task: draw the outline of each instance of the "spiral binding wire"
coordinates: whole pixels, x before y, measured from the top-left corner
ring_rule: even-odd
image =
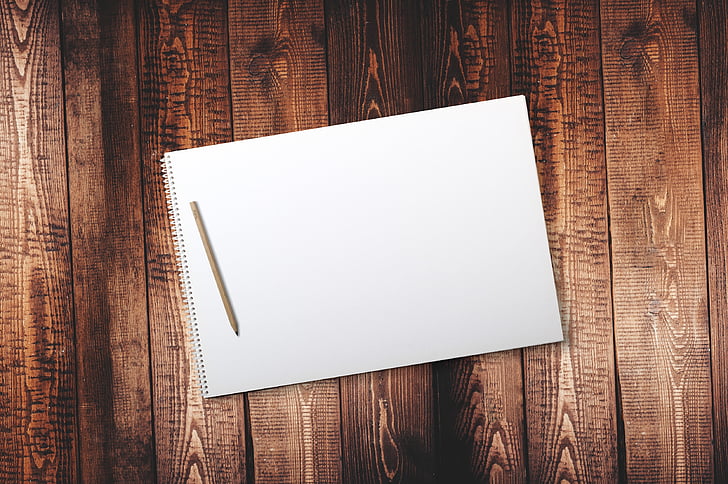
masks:
[[[175,189],[174,176],[171,169],[171,158],[166,153],[161,162],[161,169],[165,187],[167,207],[169,212],[175,249],[176,264],[182,291],[184,310],[187,316],[188,333],[192,349],[193,365],[196,369],[196,380],[204,397],[210,393],[208,384],[203,357],[196,310],[192,296],[191,285],[187,255],[185,248],[184,239],[179,225],[180,215],[180,209]]]

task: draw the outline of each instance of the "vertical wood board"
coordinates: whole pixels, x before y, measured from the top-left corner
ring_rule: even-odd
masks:
[[[708,332],[698,73],[695,2],[674,0],[662,2],[611,1],[603,1],[601,7],[607,152],[616,354],[621,396],[627,480],[704,482],[712,480],[712,438],[710,356]]]
[[[525,442],[521,349],[440,362],[433,365],[436,382],[438,478],[444,482],[522,482],[526,479]],[[422,35],[424,102],[426,107],[435,108],[508,96],[510,92],[510,58],[509,5],[505,2],[482,0],[469,1],[441,0],[424,7],[422,15]]]
[[[725,2],[715,1],[698,1],[699,25],[700,81],[701,85],[704,180],[706,215],[706,230],[712,366],[714,430],[714,465],[716,482],[728,481],[728,277],[728,229],[725,224],[728,219],[728,61],[728,7]]]
[[[233,0],[229,2],[229,25],[233,127],[235,140],[324,126],[328,123],[326,64],[324,38],[323,2],[319,0],[248,2]],[[338,380],[327,380],[248,393],[248,401],[253,475],[256,483],[300,482],[311,483],[333,483],[341,481],[341,461]]]
[[[62,74],[60,59],[59,12],[55,1],[3,2],[0,6],[0,342],[0,481],[72,481],[76,479],[76,421],[75,362],[65,149]]]
[[[154,482],[155,455],[153,442],[143,233],[134,6],[132,1],[106,2],[71,0],[63,3],[63,52],[69,179],[78,370],[78,426],[80,477],[84,482]]]
[[[422,67],[419,20],[412,12],[418,12],[419,1],[368,0],[339,2],[330,0],[326,2],[326,26],[328,53],[329,99],[329,115],[332,124],[369,119],[423,109],[422,92]],[[433,419],[433,389],[431,365],[421,365],[340,378],[342,436],[342,473],[344,482],[434,482]]]
[[[196,1],[148,0],[139,4],[140,102],[148,289],[154,411],[158,477],[161,482],[191,481],[196,482],[242,482],[246,481],[245,458],[245,421],[242,395],[203,400],[193,357],[187,315],[184,309],[178,276],[175,253],[159,161],[166,151],[230,141],[232,136],[229,92],[226,14],[224,1]]]
[[[615,482],[617,473],[616,421],[613,334],[612,329],[603,107],[600,68],[599,12],[597,2],[587,1],[516,1],[512,15],[514,55],[513,78],[515,92],[527,95],[544,208],[561,311],[564,343],[524,349],[529,472],[529,478],[535,482]]]

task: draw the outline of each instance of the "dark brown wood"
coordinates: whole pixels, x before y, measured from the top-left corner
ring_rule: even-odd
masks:
[[[238,0],[230,0],[229,5],[229,27],[234,138],[240,139],[324,126],[328,121],[326,65],[324,34],[323,2],[319,0],[249,2]],[[254,479],[256,483],[302,482],[318,483],[341,482],[341,459],[338,380],[326,380],[249,393],[248,402]]]
[[[324,380],[314,382],[249,393],[249,410],[255,483],[299,482],[304,483],[341,483],[341,461],[338,380]]]
[[[727,6],[721,1],[637,0],[200,0],[11,0],[0,4],[0,481],[5,482],[616,482],[722,482],[728,480],[728,313],[727,186],[728,126]],[[565,343],[299,385],[203,401],[195,377],[158,159],[166,151],[503,96],[512,92],[527,94],[566,338]]]
[[[422,68],[419,20],[419,2],[412,0],[369,0],[365,1],[327,1],[326,6],[326,25],[328,52],[329,98],[330,122],[334,124],[368,119],[422,109]],[[431,364],[340,378],[342,435],[343,480],[348,483],[369,482],[433,482],[435,466],[433,446],[433,401]]]
[[[70,261],[67,185],[65,155],[62,73],[60,61],[59,14],[56,1],[3,2],[0,11],[0,482],[70,482],[76,480],[76,423],[75,362]]]
[[[140,36],[141,82],[140,97],[145,216],[150,333],[158,478],[162,482],[192,481],[211,482],[244,482],[246,478],[245,461],[244,412],[242,395],[203,400],[192,357],[186,318],[183,307],[159,161],[165,151],[228,141],[232,138],[229,91],[226,5],[221,1],[162,1],[148,0],[140,3]]]
[[[80,477],[83,482],[151,482],[155,480],[150,385],[139,140],[135,19],[133,1],[105,2],[71,0],[63,3],[63,50],[74,288],[78,366],[78,444],[80,456]]]
[[[674,482],[710,482],[712,478],[712,438],[710,358],[707,317],[706,270],[695,2],[677,0],[636,2],[604,0],[601,7],[609,199],[612,251],[615,336],[623,421],[627,479],[631,481]]]
[[[615,482],[617,475],[616,416],[606,192],[606,174],[600,63],[599,14],[597,2],[590,1],[515,1],[512,15],[514,55],[513,91],[527,96],[550,246],[561,310],[564,340],[562,344],[536,346],[524,350],[529,476],[533,482]]]
[[[420,110],[424,108],[422,93],[422,69],[419,20],[420,2],[413,0],[396,1],[390,0],[347,0],[339,2],[328,0],[326,4],[326,21],[329,91],[329,116],[332,124],[351,122]]]
[[[237,140],[325,126],[328,121],[326,61],[323,0],[270,0],[254,2],[239,0],[229,0],[231,80],[234,135]]]
[[[716,482],[728,482],[728,255],[728,162],[728,6],[725,2],[703,1],[698,2],[699,24],[700,79],[702,103],[702,123],[707,245],[711,343],[712,353],[713,411],[714,421],[714,465]]]
[[[386,483],[435,482],[435,459],[433,449],[432,387],[417,382],[431,383],[431,365],[427,364],[363,374],[341,378],[342,418],[342,435],[343,483],[380,482]]]
[[[521,355],[521,351],[508,351],[434,364],[437,387],[439,427],[438,442],[439,467],[437,474],[441,482],[477,483],[482,482],[524,482],[526,478],[524,419]]]
[[[509,96],[511,91],[510,68],[511,48],[509,26],[510,3],[496,0],[435,0],[424,6],[422,14],[422,43],[424,94],[424,104],[428,109]]]
[[[526,478],[521,350],[516,350],[433,364],[438,405],[438,478],[444,482],[523,482]],[[424,101],[428,108],[438,107],[502,97],[510,94],[510,61],[509,10],[507,2],[484,0],[471,1],[439,0],[425,6],[422,16],[423,25]]]

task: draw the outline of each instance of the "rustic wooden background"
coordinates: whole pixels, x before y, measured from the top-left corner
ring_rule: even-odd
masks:
[[[728,482],[728,60],[728,9],[722,0],[509,0],[227,0],[2,0],[0,18],[0,481],[329,483],[400,482]],[[566,338],[565,343],[355,376],[203,401],[194,385],[158,160],[165,151],[516,94],[527,94]]]

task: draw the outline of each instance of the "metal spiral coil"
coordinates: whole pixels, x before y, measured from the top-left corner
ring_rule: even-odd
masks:
[[[196,370],[196,377],[192,376],[198,384],[203,396],[207,396],[209,391],[199,332],[199,326],[191,288],[191,281],[184,240],[179,223],[180,217],[180,209],[176,194],[174,176],[170,167],[171,159],[166,155],[161,161],[161,170],[165,188],[167,206],[170,218],[175,250],[177,272],[179,276],[180,285],[182,290],[183,310],[187,317],[189,340],[192,350],[193,366]]]

